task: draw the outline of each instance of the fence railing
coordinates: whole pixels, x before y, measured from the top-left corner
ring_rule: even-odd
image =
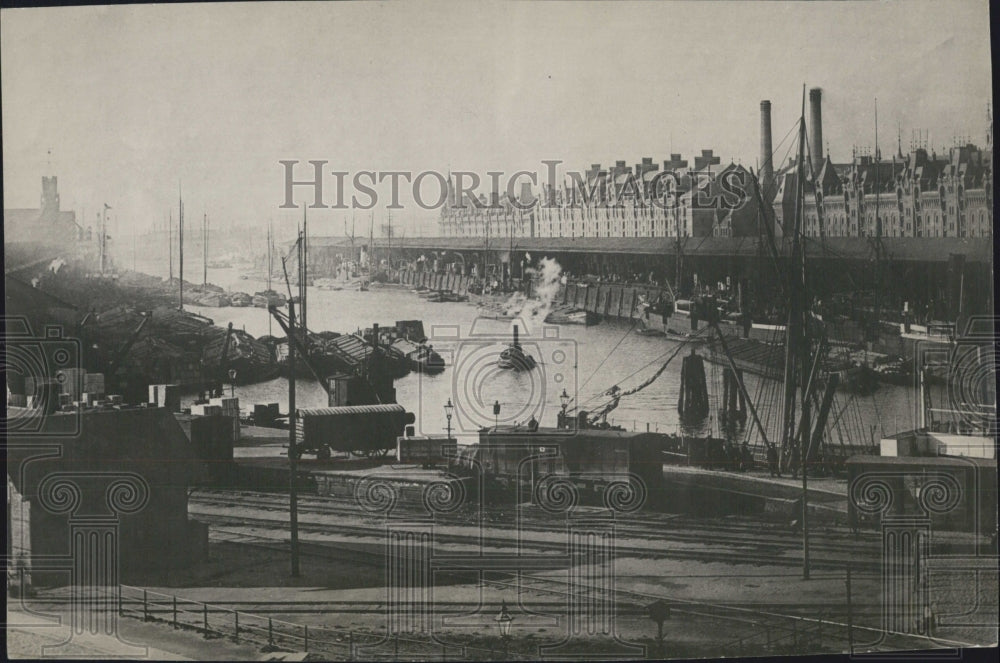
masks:
[[[207,638],[227,637],[237,643],[244,642],[272,649],[322,653],[349,660],[383,660],[464,661],[475,655],[481,660],[499,660],[502,654],[505,660],[522,659],[520,655],[495,649],[443,643],[431,640],[393,635],[387,637],[367,632],[306,625],[259,615],[132,586],[119,585],[118,614],[144,620],[164,622],[176,628],[195,631]]]

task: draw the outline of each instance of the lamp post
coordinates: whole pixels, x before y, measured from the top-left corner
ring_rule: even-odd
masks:
[[[647,606],[647,613],[650,619],[656,623],[658,627],[657,637],[659,654],[662,658],[664,654],[664,638],[663,627],[664,621],[670,619],[671,615],[671,609],[670,604],[662,600],[659,600]]]
[[[505,600],[502,603],[501,609],[496,618],[504,646],[504,659],[506,659],[509,653],[509,644],[511,624],[514,618],[509,613]]]
[[[451,438],[451,422],[453,414],[454,406],[449,398],[445,406],[444,407],[446,415],[447,423],[447,441],[450,442]]]
[[[501,407],[498,400],[496,400],[493,406],[493,412],[495,416],[495,430],[499,429],[498,428],[498,419]]]
[[[231,397],[234,397],[235,383],[237,372],[235,369],[229,369],[228,374],[230,379],[231,385]]]
[[[567,411],[570,400],[570,397],[565,388],[564,388],[559,396],[561,407],[559,426],[561,428],[569,428],[567,417]]]

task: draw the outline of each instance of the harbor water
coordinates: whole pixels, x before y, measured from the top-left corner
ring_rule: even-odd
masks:
[[[663,374],[642,391],[622,399],[618,407],[607,414],[608,423],[639,431],[681,432],[677,408],[682,357],[692,351],[673,338],[641,336],[627,320],[604,320],[595,326],[542,324],[541,316],[524,315],[519,322],[522,346],[539,361],[539,368],[529,372],[497,370],[494,358],[510,342],[514,320],[492,318],[473,303],[429,303],[407,289],[377,289],[362,292],[355,289],[332,290],[308,288],[308,323],[311,330],[352,333],[372,325],[391,326],[398,320],[421,320],[430,343],[446,360],[448,368],[437,376],[411,373],[395,382],[398,402],[416,414],[417,434],[443,434],[447,427],[444,405],[450,398],[456,407],[451,431],[462,442],[473,442],[481,426],[525,424],[532,415],[544,425],[554,425],[564,388],[572,400],[570,407],[593,412],[610,400],[605,393],[614,385],[625,391],[645,381],[676,352]],[[915,427],[916,391],[910,387],[880,385],[874,394],[862,396],[838,391],[830,417],[837,436],[853,444],[877,443],[879,437]],[[284,334],[263,308],[212,308],[187,305],[186,309],[208,317],[222,327],[229,322],[255,336]],[[771,440],[778,438],[780,383],[747,374],[744,381]],[[235,390],[245,413],[256,403],[279,403],[282,412],[287,411],[288,385],[284,378],[241,386],[238,375]],[[682,429],[687,433],[721,435],[717,413],[722,397],[722,368],[706,361],[705,367],[712,413],[703,424]],[[243,278],[236,268],[208,269],[209,281],[228,289],[252,293],[267,288],[263,279]],[[298,379],[296,395],[298,408],[326,407],[326,393],[316,380]],[[273,289],[285,291],[284,283],[272,282]],[[500,403],[500,415],[492,413],[495,402]],[[749,431],[751,441],[760,439],[755,430]]]

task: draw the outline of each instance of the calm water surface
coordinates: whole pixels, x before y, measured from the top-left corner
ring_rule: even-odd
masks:
[[[475,305],[467,303],[429,303],[406,290],[334,291],[309,288],[308,322],[312,331],[354,332],[375,323],[392,326],[397,320],[422,320],[434,347],[450,364],[444,373],[434,376],[410,374],[396,382],[398,402],[416,414],[418,433],[433,434],[444,432],[446,421],[443,407],[449,397],[456,406],[452,433],[469,435],[484,425],[524,422],[534,414],[543,425],[554,425],[563,388],[586,410],[594,410],[609,399],[601,395],[615,384],[625,391],[647,380],[678,347],[680,341],[636,335],[626,321],[604,321],[592,327],[543,325],[540,319],[522,318],[521,339],[525,349],[539,360],[539,369],[524,373],[495,369],[495,357],[510,340],[512,321],[483,318]],[[838,392],[830,420],[838,419],[834,440],[843,435],[845,441],[876,437],[912,427],[915,398],[914,389],[882,385],[873,396],[857,397]],[[690,350],[684,347],[659,378],[641,392],[622,399],[618,408],[608,414],[608,421],[636,430],[677,431],[681,360]],[[230,322],[255,336],[283,333],[263,308],[208,308],[188,306],[222,326]],[[770,437],[774,438],[780,413],[777,408],[780,384],[748,374],[745,380]],[[255,403],[276,402],[287,411],[288,383],[284,378],[235,388],[245,412]],[[238,269],[209,269],[209,281],[229,289],[253,293],[267,286],[262,280],[241,279]],[[699,431],[720,433],[715,413],[722,396],[720,367],[705,363],[713,414]],[[326,393],[316,381],[299,379],[296,394],[298,408],[326,407]],[[502,409],[495,420],[492,406],[498,400]]]

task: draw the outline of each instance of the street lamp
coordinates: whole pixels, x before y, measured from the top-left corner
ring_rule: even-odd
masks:
[[[656,623],[658,627],[658,632],[657,636],[659,653],[663,657],[664,651],[664,640],[663,625],[665,621],[671,618],[671,609],[670,604],[662,600],[658,600],[647,606],[647,613],[650,619]]]
[[[450,443],[451,437],[451,422],[453,414],[454,406],[449,398],[445,406],[444,407],[446,415],[447,423],[447,439]]]
[[[228,373],[231,383],[231,397],[234,397],[235,382],[237,374],[237,371],[234,369],[229,369]]]
[[[501,407],[498,400],[496,400],[493,406],[493,412],[495,416],[495,430],[498,429],[498,419]]]
[[[509,613],[504,599],[499,613],[496,618],[504,645],[504,657],[506,660],[509,650],[509,643],[511,624],[514,618]]]
[[[567,409],[571,398],[564,387],[559,397],[561,405],[561,411],[558,420],[558,424],[560,428],[570,428],[567,419]]]

